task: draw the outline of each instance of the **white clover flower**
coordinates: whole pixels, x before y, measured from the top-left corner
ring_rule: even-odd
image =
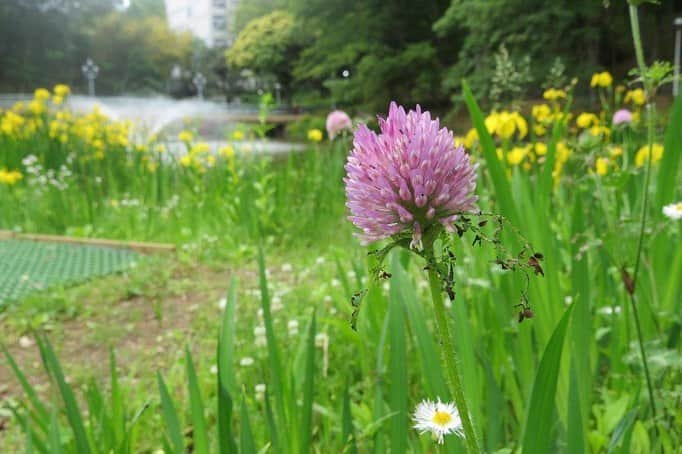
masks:
[[[240,366],[244,367],[248,367],[254,364],[254,359],[250,357],[243,357],[240,361]]]
[[[461,420],[456,406],[452,403],[442,403],[439,398],[436,402],[425,400],[419,403],[416,408],[413,417],[415,423],[414,427],[422,434],[427,432],[431,432],[432,436],[439,444],[443,444],[445,435],[452,434],[463,437],[463,429]]]
[[[327,334],[322,332],[321,333],[317,333],[315,337],[315,346],[319,348],[326,348],[328,345],[329,339]]]
[[[605,315],[609,315],[620,314],[622,310],[620,306],[605,306],[600,308],[597,312],[600,314]]]
[[[255,345],[258,347],[262,347],[266,345],[267,345],[266,330],[264,326],[258,326],[254,329]]]
[[[678,220],[682,219],[682,202],[677,202],[664,206],[662,210],[663,214],[667,217],[673,220]]]
[[[299,332],[299,324],[298,320],[290,320],[287,325],[289,336],[297,336]]]
[[[278,296],[273,296],[271,302],[271,311],[274,312],[280,311],[283,307],[283,305],[280,297]]]
[[[261,383],[262,384],[256,384],[254,388],[256,400],[260,401],[264,399],[264,397],[266,390],[266,385]]]

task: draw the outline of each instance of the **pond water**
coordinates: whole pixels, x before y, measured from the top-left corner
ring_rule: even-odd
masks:
[[[182,150],[182,143],[177,143],[176,136],[178,131],[189,125],[199,130],[199,139],[208,142],[214,150],[230,141],[226,139],[230,130],[234,128],[238,122],[253,119],[258,115],[257,107],[243,104],[230,104],[194,98],[178,100],[163,96],[153,97],[118,96],[93,97],[74,95],[69,97],[67,107],[76,113],[87,113],[97,107],[112,120],[122,121],[129,120],[135,125],[137,131],[143,134],[158,134],[165,137],[172,149]],[[256,152],[277,154],[300,150],[305,147],[301,144],[276,140],[258,140],[256,141],[241,141],[240,146]],[[0,95],[0,107],[7,107],[18,101],[32,99],[30,94]]]

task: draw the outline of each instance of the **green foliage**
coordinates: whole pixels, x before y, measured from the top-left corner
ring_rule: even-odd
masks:
[[[287,124],[286,127],[286,136],[292,139],[303,141],[307,140],[307,134],[309,130],[314,129],[325,130],[326,120],[325,116],[317,116],[309,114],[304,114],[296,120]]]
[[[237,37],[233,45],[226,53],[227,62],[231,66],[237,68],[248,68],[260,74],[274,74],[280,82],[287,85],[291,71],[291,65],[302,38],[296,24],[294,16],[284,11],[274,11],[267,15],[253,20],[247,24]]]
[[[38,0],[1,2],[0,7],[0,54],[4,66],[0,74],[0,89],[27,92],[39,86],[49,87],[57,83],[66,83],[73,86],[75,91],[85,91],[84,80],[79,68],[88,56],[101,67],[97,82],[98,92],[102,94],[138,91],[165,91],[165,83],[173,63],[189,65],[192,39],[188,34],[177,34],[171,31],[167,24],[162,0],[135,0],[127,11],[121,12],[114,9],[115,2],[93,0],[52,2],[48,5]]]

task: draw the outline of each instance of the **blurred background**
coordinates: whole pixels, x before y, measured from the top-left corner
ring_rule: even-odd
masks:
[[[198,72],[206,79],[201,94],[216,100],[248,102],[269,91],[279,102],[298,107],[351,105],[371,110],[384,108],[390,99],[444,109],[457,102],[460,80],[467,77],[478,97],[493,102],[540,97],[543,88],[562,85],[574,77],[584,78],[602,68],[610,68],[619,79],[634,65],[626,1],[568,0],[499,0],[492,2],[476,0],[398,0],[387,2],[363,0],[3,0],[0,7],[0,93],[31,93],[35,87],[66,83],[77,93],[88,93],[88,83],[82,68],[88,57],[97,65],[96,92],[102,95],[167,95],[179,98],[199,95],[194,79]],[[662,0],[659,5],[642,5],[642,31],[650,58],[673,61],[675,15],[682,13],[682,4],[673,0]]]

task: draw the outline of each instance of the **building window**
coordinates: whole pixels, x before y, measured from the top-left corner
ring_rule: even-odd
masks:
[[[226,26],[226,23],[225,16],[221,15],[216,15],[214,16],[213,17],[213,28],[217,30],[225,30]]]
[[[227,7],[226,6],[226,0],[213,0],[213,7],[218,9]]]

